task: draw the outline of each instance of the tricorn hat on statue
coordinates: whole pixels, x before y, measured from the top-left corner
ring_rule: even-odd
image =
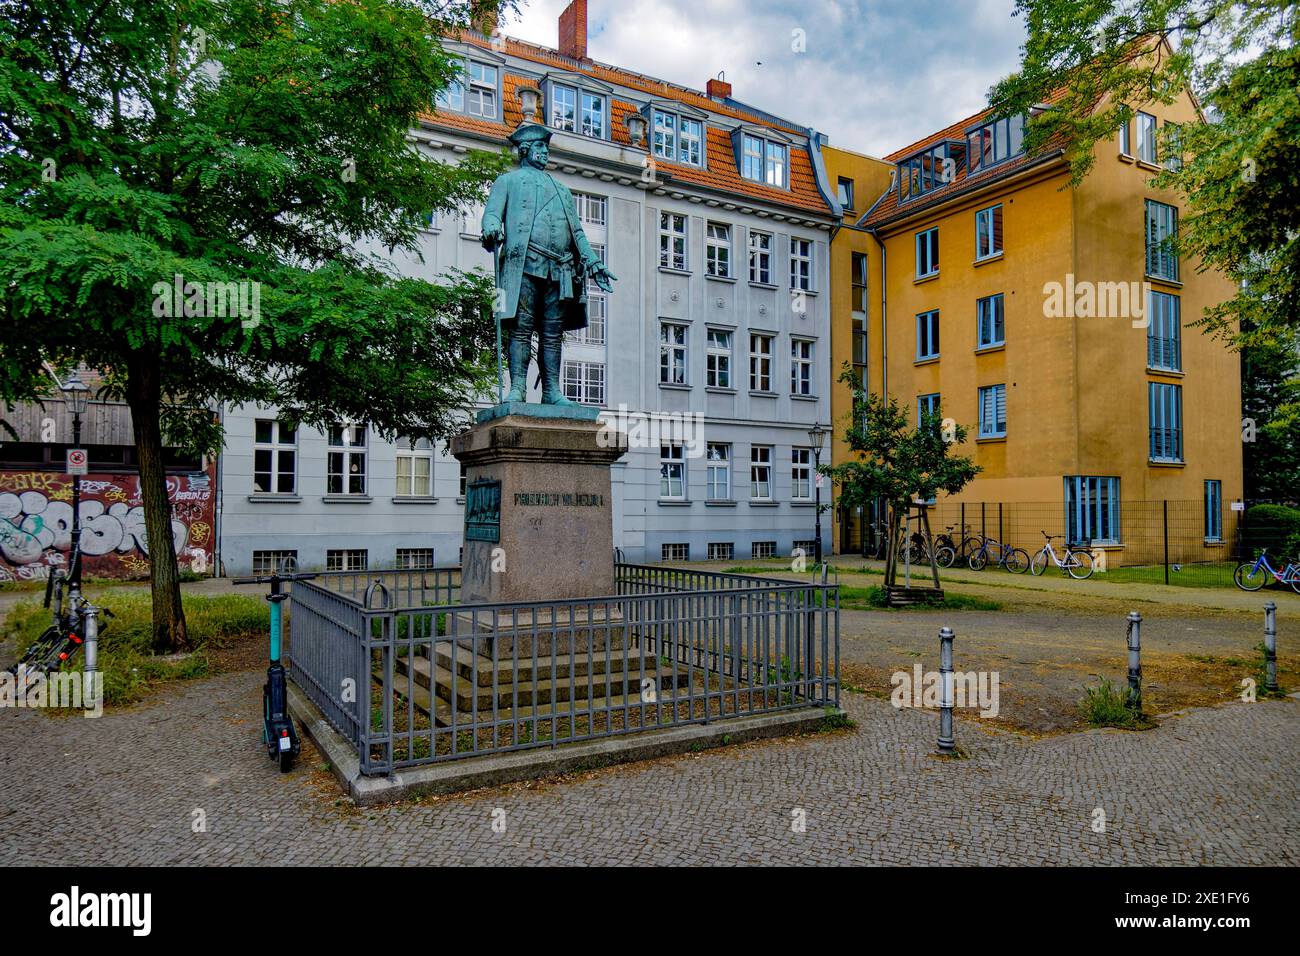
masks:
[[[526,122],[520,124],[508,137],[509,141],[518,146],[537,141],[549,142],[552,137],[552,131],[545,126],[536,123]]]

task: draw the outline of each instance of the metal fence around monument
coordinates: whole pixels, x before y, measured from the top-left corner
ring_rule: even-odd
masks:
[[[622,563],[615,564],[617,594],[595,598],[506,604],[461,604],[459,570],[334,572],[292,585],[288,653],[290,676],[337,731],[356,747],[364,775],[383,775],[404,767],[774,712],[839,704],[839,599],[836,585]]]

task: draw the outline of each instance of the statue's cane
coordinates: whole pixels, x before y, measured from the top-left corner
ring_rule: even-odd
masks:
[[[501,296],[501,278],[499,270],[499,258],[500,242],[493,245],[494,273],[494,290],[493,313],[495,328],[496,345],[497,389],[498,405],[503,404],[503,380],[501,310],[500,306]]]

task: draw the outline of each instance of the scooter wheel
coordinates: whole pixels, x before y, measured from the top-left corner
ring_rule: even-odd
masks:
[[[288,773],[291,769],[293,764],[294,758],[291,751],[281,751],[279,754],[279,768],[281,773]]]

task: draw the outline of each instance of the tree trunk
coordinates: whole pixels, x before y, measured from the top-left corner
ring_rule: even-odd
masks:
[[[127,397],[131,412],[140,478],[140,491],[144,510],[150,567],[152,602],[152,646],[155,653],[170,653],[190,647],[181,599],[179,573],[172,530],[172,513],[167,491],[160,420],[162,396],[156,360],[143,356],[141,360],[128,366]]]

